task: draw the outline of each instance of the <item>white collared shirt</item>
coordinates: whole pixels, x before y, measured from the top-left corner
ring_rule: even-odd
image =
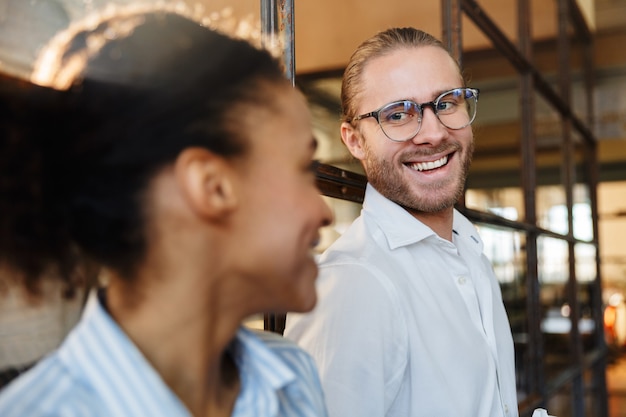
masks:
[[[518,416],[512,335],[497,281],[489,262],[482,252],[483,246],[475,228],[463,215],[454,211],[453,242],[442,239],[398,205],[388,200],[368,185],[361,215],[342,236],[321,256],[318,283],[319,302],[313,312],[305,315],[288,314],[285,334],[314,356],[319,369],[330,417],[513,417]]]
[[[165,383],[139,350],[106,311],[100,301],[92,294],[80,322],[59,349],[17,379],[0,393],[0,417],[48,417],[52,416],[77,417],[190,417],[189,411]],[[319,379],[312,359],[293,343],[277,335],[262,332],[256,333],[241,327],[232,343],[230,348],[239,371],[241,390],[234,407],[232,417],[323,417],[327,415]]]

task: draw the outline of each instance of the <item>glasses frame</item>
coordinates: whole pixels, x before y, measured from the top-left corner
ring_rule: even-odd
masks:
[[[373,111],[359,115],[352,119],[354,122],[371,117],[375,118],[385,136],[389,139],[395,142],[405,142],[415,137],[420,132],[423,116],[424,107],[430,107],[433,112],[441,124],[445,127],[452,130],[460,130],[472,124],[475,119],[477,112],[477,106],[480,90],[476,88],[460,87],[443,92],[432,101],[421,103],[416,103],[415,101],[406,99],[388,103]],[[379,115],[381,111],[390,106],[408,102],[412,103],[418,110],[419,114],[417,130],[408,138],[400,140],[392,138],[388,135],[381,123]],[[475,98],[476,104],[473,114],[468,123],[460,127],[454,128],[447,126],[440,118],[437,109],[438,104],[442,98],[457,90],[461,90],[470,91]]]

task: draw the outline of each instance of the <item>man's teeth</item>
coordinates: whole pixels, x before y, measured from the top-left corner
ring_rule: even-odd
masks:
[[[418,171],[423,171],[435,169],[440,167],[446,164],[448,160],[448,156],[445,156],[440,159],[435,161],[427,162],[415,163],[411,165],[412,168]]]

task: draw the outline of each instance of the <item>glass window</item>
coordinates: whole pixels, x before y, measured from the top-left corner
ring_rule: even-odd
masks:
[[[567,283],[569,276],[569,265],[568,245],[566,241],[549,237],[541,236],[537,239],[538,255],[538,275],[540,287],[541,319],[540,327],[544,338],[544,366],[546,377],[548,381],[555,378],[571,364],[570,347],[571,349],[570,336],[571,324],[569,316],[569,306],[567,300]]]
[[[524,211],[523,196],[521,188],[511,187],[505,187],[507,188],[468,189],[465,196],[465,203],[467,207],[496,214],[509,220],[520,221],[524,218]]]
[[[539,227],[564,235],[568,233],[567,211],[565,190],[563,186],[559,185],[539,186],[536,191],[537,213],[537,223]]]

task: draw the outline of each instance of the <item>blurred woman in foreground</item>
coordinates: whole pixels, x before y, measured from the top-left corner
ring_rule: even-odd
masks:
[[[254,313],[311,310],[316,302],[314,283],[318,271],[311,253],[319,237],[318,228],[329,223],[332,215],[317,191],[312,164],[315,143],[305,100],[283,76],[280,66],[269,53],[209,29],[176,14],[140,12],[112,16],[58,39],[58,53],[49,59],[35,80],[52,88],[29,85],[5,78],[1,79],[0,173],[11,180],[0,182],[0,216],[4,219],[0,233],[0,261],[21,272],[24,285],[35,289],[41,276],[69,277],[77,259],[88,258],[101,265],[109,284],[90,297],[81,320],[61,347],[7,387],[0,396],[1,416],[326,416],[316,369],[306,353],[279,336],[245,330],[240,322]],[[27,157],[17,167],[10,155]]]

